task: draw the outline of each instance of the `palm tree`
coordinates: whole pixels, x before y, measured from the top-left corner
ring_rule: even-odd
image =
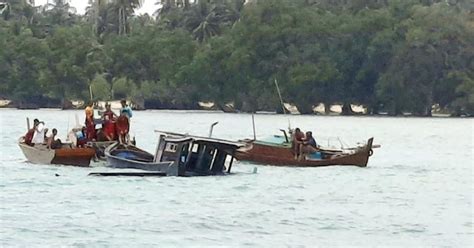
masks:
[[[195,5],[188,11],[185,21],[185,26],[192,32],[194,37],[201,42],[208,39],[210,37],[219,34],[220,31],[218,14],[214,10],[213,5],[206,1],[200,1]]]
[[[69,5],[70,0],[52,0],[52,3],[50,3],[50,0],[47,0],[47,2],[44,6],[44,9],[45,11],[54,10],[54,9],[60,11],[67,12],[71,12],[76,13],[76,9],[73,7]]]
[[[190,6],[189,0],[159,0],[154,4],[159,6],[157,10],[155,11],[153,15],[159,19],[160,19],[167,14],[171,13],[170,12],[179,8],[186,8]]]
[[[11,19],[12,17],[21,20],[25,20],[27,24],[32,24],[37,11],[37,9],[34,5],[32,0],[14,0],[2,1],[0,0],[0,15],[2,15],[5,20]]]
[[[143,4],[143,0],[114,0],[115,7],[118,14],[118,31],[119,35],[123,35],[127,33],[127,29],[128,21],[127,23],[128,16],[134,15],[133,14],[135,10],[135,9],[139,8]]]
[[[100,36],[106,29],[107,23],[107,7],[110,1],[108,0],[89,0],[89,5],[86,9],[85,15],[86,21],[87,21],[92,24],[93,30],[93,32]]]
[[[70,6],[69,1],[71,0],[54,0],[51,4],[49,0],[48,0],[46,4],[42,7],[42,12],[48,14],[52,17],[52,23],[62,25],[66,23],[66,22],[70,22],[73,18],[72,15],[76,14],[76,10],[74,7]]]
[[[244,0],[232,0],[222,1],[202,0],[191,6],[191,7],[186,14],[185,25],[193,34],[196,39],[201,42],[206,40],[211,37],[220,33],[222,25],[231,25],[237,21],[240,17],[240,12],[242,9],[245,2]]]

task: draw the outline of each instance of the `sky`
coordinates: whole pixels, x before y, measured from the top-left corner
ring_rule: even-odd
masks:
[[[158,7],[154,4],[158,1],[156,0],[144,0],[143,6],[138,10],[135,12],[138,14],[145,14],[143,13],[153,14],[157,8]],[[89,0],[70,0],[70,5],[76,8],[78,14],[83,14],[85,13],[85,9],[88,5]],[[48,0],[35,0],[35,5],[45,5]],[[52,1],[53,0],[49,0],[51,3]]]

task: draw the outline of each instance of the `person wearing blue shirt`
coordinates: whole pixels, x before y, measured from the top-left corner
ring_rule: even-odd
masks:
[[[133,116],[132,111],[132,109],[127,105],[126,100],[122,99],[124,100],[121,100],[122,109],[121,107],[120,112],[121,114],[124,113],[125,113],[129,120],[131,120],[129,119]]]

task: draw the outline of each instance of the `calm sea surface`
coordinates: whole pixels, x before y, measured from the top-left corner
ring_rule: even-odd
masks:
[[[16,143],[17,139],[26,132],[26,117],[43,119],[49,128],[57,128],[62,138],[75,123],[75,114],[83,121],[83,111],[38,110],[30,111],[0,109],[0,247],[18,246],[29,247],[59,246],[166,247],[200,247],[219,246],[234,247],[409,246],[473,247],[473,151],[474,119],[341,117],[256,115],[257,139],[280,133],[278,129],[287,128],[289,119],[292,126],[312,131],[320,143],[326,144],[329,137],[340,137],[349,145],[375,136],[375,143],[383,145],[371,157],[367,168],[349,167],[301,168],[271,167],[238,162],[233,166],[234,174],[226,177],[104,178],[87,176],[88,172],[105,170],[99,167],[81,168],[28,164]],[[134,112],[131,132],[136,136],[137,144],[148,151],[154,151],[157,138],[155,129],[207,136],[211,122],[219,121],[212,136],[231,140],[252,137],[251,115],[206,112],[166,111]]]

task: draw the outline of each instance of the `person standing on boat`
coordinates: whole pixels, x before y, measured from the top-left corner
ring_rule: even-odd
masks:
[[[95,139],[96,137],[96,133],[94,119],[94,114],[93,103],[91,100],[85,109],[85,113],[86,117],[85,121],[86,131],[86,136],[87,140],[91,141]]]
[[[120,110],[120,114],[125,113],[127,117],[129,120],[130,122],[130,117],[131,119],[133,115],[132,113],[132,109],[127,104],[125,99],[122,99],[121,102],[122,108]]]
[[[37,119],[35,119],[34,122],[34,135],[33,135],[31,143],[34,144],[43,144],[45,141],[45,134],[46,134],[48,129],[46,128],[44,122],[41,121],[41,122]]]
[[[130,119],[133,117],[132,110],[127,104],[125,99],[122,99],[121,102],[122,107],[120,110],[120,116],[117,118],[116,127],[119,140],[120,143],[129,143],[129,142]]]
[[[129,134],[129,128],[130,124],[129,123],[129,119],[126,113],[127,112],[121,112],[121,114],[117,119],[116,124],[116,128],[118,136],[118,139],[121,144],[129,143],[129,137],[128,132]]]
[[[304,133],[298,128],[296,128],[292,139],[292,149],[296,160],[299,156],[301,152],[300,148],[302,147],[300,145],[302,144],[305,137],[304,138]]]
[[[115,136],[116,131],[115,124],[116,115],[111,109],[111,105],[108,103],[106,103],[106,110],[102,115],[103,122],[103,126],[102,130],[104,134],[106,139],[109,141],[115,140],[116,138],[116,134]]]

